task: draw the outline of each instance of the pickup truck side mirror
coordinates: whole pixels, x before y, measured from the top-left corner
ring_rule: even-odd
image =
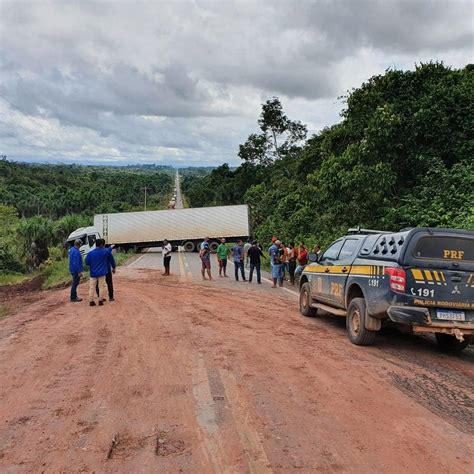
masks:
[[[318,261],[318,255],[314,253],[309,253],[308,258],[309,261],[313,263]]]

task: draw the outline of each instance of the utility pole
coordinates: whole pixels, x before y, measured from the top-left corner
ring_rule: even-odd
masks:
[[[144,188],[144,208],[145,212],[147,208],[147,191],[152,189],[148,187],[144,187],[143,190]]]

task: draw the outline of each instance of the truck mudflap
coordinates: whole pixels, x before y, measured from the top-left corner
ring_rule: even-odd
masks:
[[[407,306],[390,306],[387,311],[390,318],[393,322],[404,324],[429,324],[431,320],[429,311],[427,308]]]
[[[474,323],[469,321],[465,322],[449,322],[433,321],[431,318],[429,308],[406,306],[390,306],[387,312],[391,321],[398,323],[412,326],[413,332],[424,333],[440,333],[449,334],[455,336],[459,341],[463,342],[465,336],[469,337],[474,335]]]

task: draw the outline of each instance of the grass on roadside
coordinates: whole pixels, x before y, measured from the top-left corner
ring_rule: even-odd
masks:
[[[13,273],[6,273],[0,272],[0,285],[17,284],[22,282],[33,278],[38,275],[38,272],[30,273],[31,274]]]
[[[68,258],[58,261],[54,261],[41,272],[47,277],[43,285],[43,289],[48,289],[69,282],[71,279],[71,275],[69,272]],[[129,258],[133,255],[120,252],[113,255],[117,265],[121,265]],[[88,267],[84,266],[84,272],[85,276],[88,276]]]

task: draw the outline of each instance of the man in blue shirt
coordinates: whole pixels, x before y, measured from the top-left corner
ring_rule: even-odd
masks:
[[[269,248],[269,254],[271,262],[273,284],[272,288],[277,288],[277,282],[281,288],[283,285],[283,269],[282,271],[283,263],[283,259],[284,251],[280,241],[276,240],[274,244]]]
[[[74,244],[69,251],[69,270],[72,276],[72,282],[70,298],[71,302],[79,302],[83,300],[77,296],[77,288],[80,282],[83,270],[82,256],[79,250],[83,242],[79,239],[74,242]]]
[[[114,296],[113,279],[112,274],[115,274],[116,270],[116,263],[112,253],[110,253],[108,261],[108,272],[105,277],[106,284],[108,292],[109,297],[109,301],[114,301]],[[99,287],[97,283],[96,288],[96,293],[98,297],[99,295]]]
[[[239,282],[239,269],[240,269],[242,280],[246,282],[244,264],[244,260],[243,241],[239,240],[237,245],[236,245],[231,249],[233,257],[235,276],[235,280]]]
[[[111,248],[104,248],[105,241],[102,239],[97,239],[95,249],[88,253],[85,263],[90,267],[89,301],[91,306],[95,306],[95,292],[96,286],[98,283],[99,291],[99,305],[103,305],[105,300],[106,292],[106,276],[109,270],[110,257],[112,250]]]

